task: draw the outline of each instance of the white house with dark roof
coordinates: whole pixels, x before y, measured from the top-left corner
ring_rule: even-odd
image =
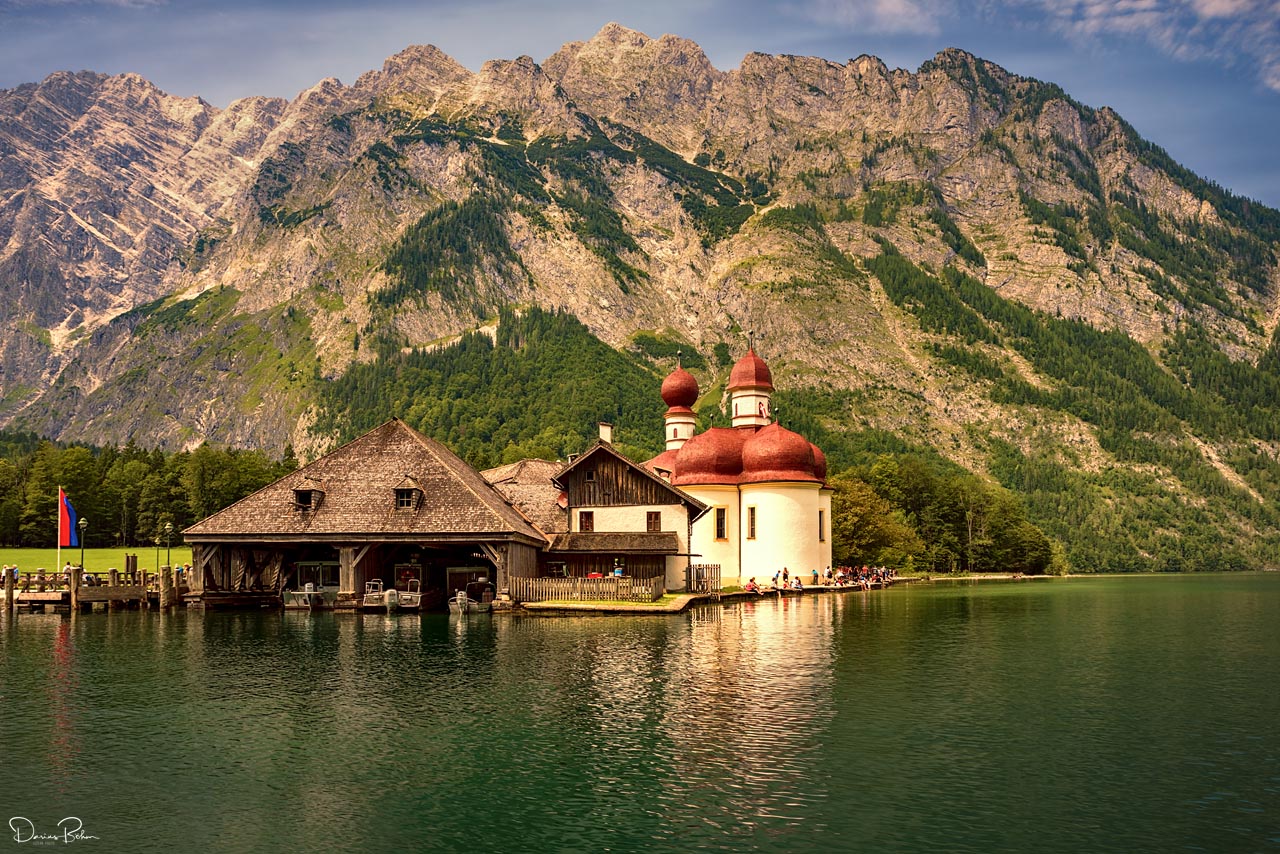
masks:
[[[664,577],[667,590],[684,590],[690,559],[690,533],[694,524],[708,509],[701,501],[623,456],[611,444],[611,427],[602,424],[602,437],[583,453],[575,457],[555,475],[552,482],[562,490],[560,499],[567,517],[567,531],[554,537],[543,559],[549,567],[570,575],[610,574],[619,571],[638,578]]]

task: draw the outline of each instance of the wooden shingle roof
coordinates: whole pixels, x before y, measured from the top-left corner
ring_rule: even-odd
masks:
[[[192,526],[183,535],[196,542],[261,537],[269,539],[307,539],[434,538],[455,539],[469,534],[484,539],[506,536],[541,544],[547,539],[473,468],[441,444],[394,419]],[[296,509],[294,490],[315,488],[315,483],[323,483],[324,500],[315,510]],[[420,488],[421,500],[412,508],[397,508],[396,489]]]
[[[483,471],[481,475],[518,508],[540,529],[548,535],[568,531],[567,511],[556,501],[562,493],[561,487],[552,480],[564,465],[558,462],[536,459],[526,459],[518,462]]]

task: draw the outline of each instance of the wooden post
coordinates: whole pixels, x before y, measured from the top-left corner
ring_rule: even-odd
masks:
[[[78,612],[80,603],[79,598],[80,585],[82,572],[82,567],[73,567],[68,574],[68,584],[70,595],[70,608],[72,613]]]
[[[15,598],[13,569],[6,566],[4,569],[4,605],[6,613],[12,613],[14,606]]]
[[[160,573],[160,598],[159,605],[161,610],[166,610],[172,608],[175,603],[175,591],[173,579],[173,572],[171,566],[162,566]]]

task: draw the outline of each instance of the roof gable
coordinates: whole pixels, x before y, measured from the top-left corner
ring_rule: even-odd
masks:
[[[470,466],[441,444],[427,437],[395,418],[362,436],[190,527],[184,535],[193,538],[264,536],[382,535],[519,534],[542,540],[546,539]],[[324,502],[311,511],[295,507],[295,490],[313,488],[316,483],[323,483]],[[422,500],[414,507],[397,507],[396,490],[409,486],[421,490]]]
[[[698,518],[709,509],[707,505],[621,454],[608,442],[600,440],[562,468],[554,478],[554,482],[571,493],[570,502],[572,506],[597,506],[615,502],[586,500],[575,501],[570,484],[579,481],[585,472],[599,466],[603,463],[622,467],[630,481],[643,486],[645,492],[665,496],[665,501],[644,501],[639,503],[652,504],[665,503],[686,505],[690,508],[692,520]],[[579,484],[578,492],[584,492]],[[637,503],[625,501],[620,503]]]

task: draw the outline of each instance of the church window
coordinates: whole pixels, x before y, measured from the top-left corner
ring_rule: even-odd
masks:
[[[756,538],[757,509],[754,505],[747,508],[747,529],[746,538],[752,540]]]
[[[826,533],[825,510],[820,509],[818,512],[818,538],[820,542],[825,542],[826,538]]]
[[[727,539],[727,513],[726,508],[718,507],[715,510],[714,520],[715,528],[715,537],[718,541]]]

